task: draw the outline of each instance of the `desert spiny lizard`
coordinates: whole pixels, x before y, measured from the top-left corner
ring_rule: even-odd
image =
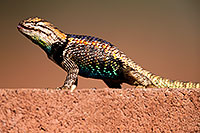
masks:
[[[116,47],[109,42],[102,39],[90,36],[84,35],[67,34],[63,32],[56,27],[51,23],[46,20],[39,17],[31,17],[22,21],[21,21],[17,27],[19,31],[33,42],[38,45],[46,52],[48,57],[54,62],[66,71],[68,74],[65,81],[63,86],[59,88],[66,88],[72,91],[76,88],[78,79],[78,75],[89,78],[101,79],[105,82],[108,87],[113,88],[121,88],[121,83],[127,83],[131,85],[141,86],[147,88],[147,87],[154,88],[198,88],[200,87],[199,83],[185,82],[175,80],[171,80],[155,75],[148,71],[144,69],[128,57],[121,51]]]

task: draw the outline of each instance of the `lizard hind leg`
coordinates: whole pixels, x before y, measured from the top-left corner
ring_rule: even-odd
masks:
[[[137,88],[145,88],[149,87],[151,88],[153,87],[151,82],[147,77],[142,74],[138,72],[133,70],[128,70],[130,71],[126,71],[124,74],[124,75],[126,82],[127,83],[131,85],[135,85],[139,87]]]
[[[121,82],[114,80],[109,79],[105,79],[103,80],[106,85],[110,88],[120,88],[121,90]]]

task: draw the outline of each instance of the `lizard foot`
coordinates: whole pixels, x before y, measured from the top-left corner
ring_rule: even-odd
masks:
[[[72,92],[76,89],[76,85],[72,85],[70,89],[65,86],[57,87],[54,89],[59,90],[70,90],[68,91]]]

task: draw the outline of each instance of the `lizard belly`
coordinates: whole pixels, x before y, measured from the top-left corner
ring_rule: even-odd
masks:
[[[114,60],[111,58],[106,58],[109,60],[103,60],[100,58],[99,58],[92,61],[77,60],[75,61],[79,68],[79,75],[83,76],[84,77],[90,78],[103,79],[119,79],[122,74],[122,71],[121,62]]]
[[[79,66],[79,75],[84,76],[82,77],[92,78],[101,79],[105,78],[108,79],[106,78],[113,79],[118,79],[120,76],[120,74],[114,70],[109,70],[105,69],[101,70],[93,67],[91,66]]]

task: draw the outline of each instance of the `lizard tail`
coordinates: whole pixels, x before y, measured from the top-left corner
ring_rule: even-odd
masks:
[[[189,81],[187,82],[175,80],[171,80],[166,78],[163,78],[159,76],[153,74],[149,74],[149,76],[147,75],[149,79],[150,77],[151,81],[153,84],[154,85],[159,88],[200,88],[200,84],[198,83],[189,82]]]
[[[136,81],[138,83],[146,87],[161,88],[200,88],[200,83],[186,82],[182,81],[172,80],[158,76],[144,69],[129,58],[123,58],[125,59],[124,62],[125,69],[127,69],[127,71],[126,73],[125,71],[125,77],[127,77],[128,81],[129,84],[133,84],[136,82],[130,82],[132,76],[132,79]],[[126,68],[130,68],[128,69]]]

